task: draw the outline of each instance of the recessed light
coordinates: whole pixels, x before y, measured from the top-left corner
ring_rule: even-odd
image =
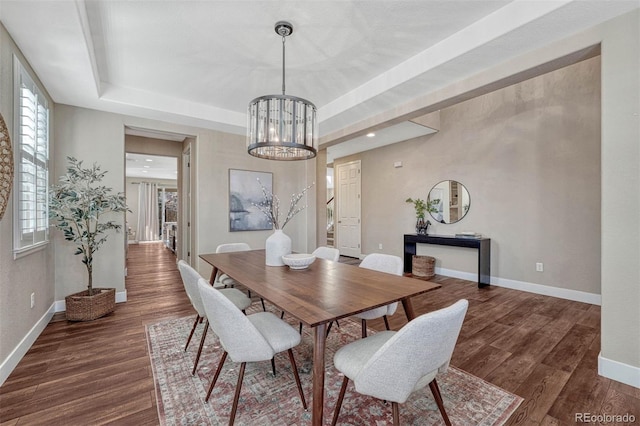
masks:
[[[375,133],[371,132],[372,133],[368,133],[366,136],[370,138],[373,137],[375,137]]]
[[[146,168],[150,168],[150,166],[146,165],[142,167]]]
[[[145,170],[142,170],[143,173],[147,173],[149,171]]]
[[[144,160],[147,162],[152,162],[153,160],[148,158]]]

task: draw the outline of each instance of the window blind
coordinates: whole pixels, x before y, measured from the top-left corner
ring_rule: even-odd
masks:
[[[17,114],[18,144],[16,164],[15,195],[16,213],[14,217],[14,250],[21,251],[43,243],[48,240],[48,179],[49,140],[49,111],[47,99],[28,73],[20,64],[18,59],[14,57],[16,62],[17,102]]]

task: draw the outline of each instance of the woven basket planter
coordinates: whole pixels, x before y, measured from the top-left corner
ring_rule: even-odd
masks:
[[[66,319],[70,321],[90,321],[99,318],[108,314],[115,310],[115,288],[93,288],[94,296],[89,296],[87,290],[70,295],[65,297],[66,311]]]
[[[434,269],[435,267],[435,258],[430,256],[413,255],[412,260],[412,275],[415,277],[429,279],[433,278],[435,275]]]

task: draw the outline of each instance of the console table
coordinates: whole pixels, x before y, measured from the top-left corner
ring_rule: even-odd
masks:
[[[469,238],[441,235],[432,235],[404,234],[404,273],[410,273],[412,269],[412,256],[416,254],[416,243],[437,245],[473,248],[478,250],[478,288],[490,285],[490,238]]]

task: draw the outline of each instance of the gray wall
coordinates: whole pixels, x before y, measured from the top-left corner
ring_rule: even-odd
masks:
[[[402,234],[415,232],[415,213],[412,205],[404,202],[409,197],[426,199],[431,188],[441,180],[452,179],[463,183],[470,192],[471,204],[468,214],[456,224],[444,225],[432,220],[431,234],[454,234],[461,231],[476,231],[492,239],[492,277],[600,294],[600,58],[596,57],[441,110],[439,133],[362,153],[362,253],[383,252],[403,256]],[[436,267],[477,274],[477,256],[475,250],[419,245],[419,252],[437,257]],[[544,262],[544,273],[535,272],[535,262]],[[396,161],[402,161],[403,167],[393,168]],[[335,164],[358,157],[353,155]]]
[[[463,80],[456,82],[402,105],[395,105],[386,112],[323,138],[323,146],[330,145],[334,140],[364,131],[368,127],[425,114],[456,103],[459,98],[468,98],[470,94],[484,94],[507,81],[520,80],[522,76],[556,68],[558,63],[566,64],[601,51],[601,226],[600,284],[602,299],[601,341],[602,347],[597,366],[601,375],[635,386],[640,387],[640,287],[640,126],[638,120],[640,112],[640,79],[638,73],[640,58],[640,10],[636,10],[557,42],[532,51],[523,50],[522,55]]]
[[[14,260],[13,255],[13,190],[11,198],[0,224],[0,366],[0,384],[6,378],[6,374],[12,367],[3,363],[9,361],[8,356],[13,350],[26,351],[30,345],[28,341],[18,347],[23,338],[27,336],[32,327],[44,327],[48,321],[48,315],[52,315],[50,308],[54,300],[54,279],[53,244],[50,244],[44,249]],[[0,111],[11,135],[12,145],[15,151],[14,113],[13,54],[17,55],[23,66],[30,70],[40,87],[44,88],[17,47],[4,27],[0,23]],[[50,107],[51,135],[50,148],[53,153],[55,147],[53,131],[56,114],[54,105],[47,94]],[[35,305],[33,310],[30,306],[30,294],[35,292]],[[50,180],[54,179],[54,175],[50,172]],[[54,167],[50,164],[50,170]],[[33,338],[37,337],[38,331]]]

